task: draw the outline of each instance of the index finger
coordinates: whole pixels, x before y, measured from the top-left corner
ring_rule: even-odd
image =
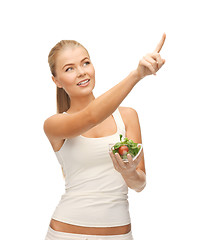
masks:
[[[165,41],[166,35],[165,33],[164,33],[161,40],[160,41],[157,46],[155,50],[153,51],[159,53]]]

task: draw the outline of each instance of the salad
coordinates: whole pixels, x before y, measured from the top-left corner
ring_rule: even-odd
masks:
[[[124,160],[128,161],[127,156],[127,154],[130,154],[134,161],[134,157],[138,156],[139,153],[142,148],[142,144],[136,143],[133,142],[133,140],[129,140],[126,136],[123,141],[122,138],[122,134],[120,134],[120,142],[118,142],[111,147],[113,154],[118,153],[119,153],[120,157]]]

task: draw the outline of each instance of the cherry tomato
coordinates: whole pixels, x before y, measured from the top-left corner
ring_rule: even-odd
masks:
[[[128,153],[129,149],[126,145],[121,146],[118,150],[119,154],[122,156]]]

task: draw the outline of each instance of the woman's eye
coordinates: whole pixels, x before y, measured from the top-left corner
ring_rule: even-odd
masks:
[[[74,69],[71,67],[70,67],[66,69],[66,72]]]
[[[90,62],[88,61],[83,64],[87,65],[91,63]]]

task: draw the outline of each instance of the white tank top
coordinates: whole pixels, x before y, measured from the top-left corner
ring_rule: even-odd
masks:
[[[117,126],[117,131],[115,134],[104,137],[96,138],[90,138],[80,135],[74,138],[66,139],[59,151],[55,152],[57,158],[64,171],[65,179],[65,192],[61,197],[61,199],[54,212],[52,218],[59,221],[75,225],[87,227],[110,227],[128,225],[131,221],[129,212],[128,193],[128,188],[121,174],[114,168],[112,160],[109,154],[109,143],[115,143],[120,141],[120,134],[125,138],[125,126],[118,108],[112,113]]]

